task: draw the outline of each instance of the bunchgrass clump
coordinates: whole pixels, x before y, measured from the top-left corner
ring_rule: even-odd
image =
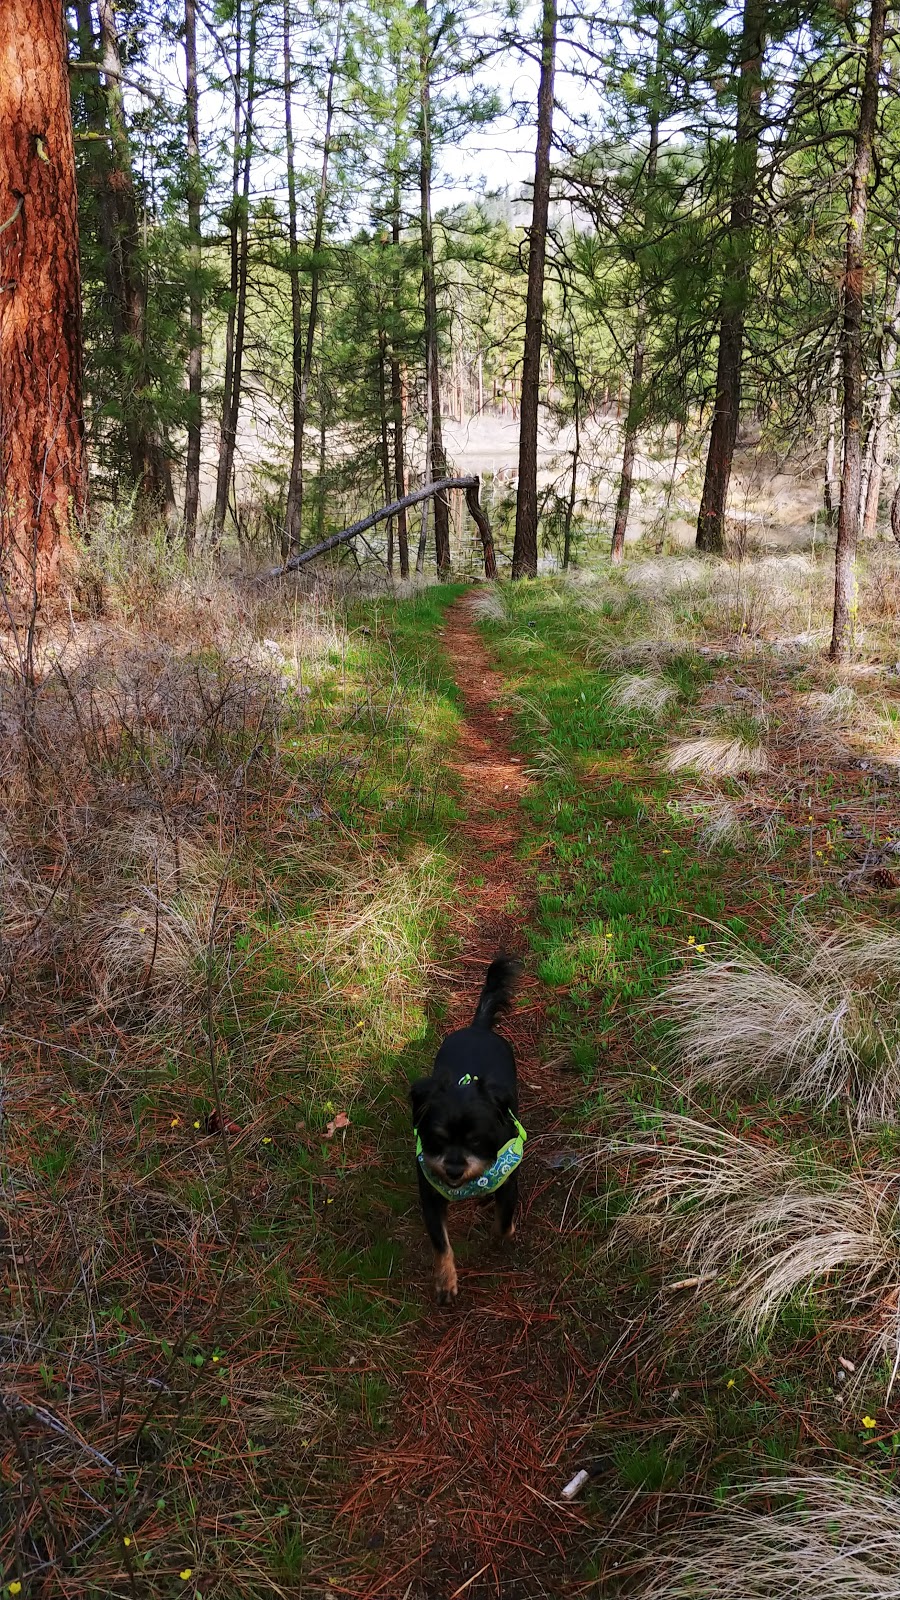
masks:
[[[669,1051],[686,1071],[689,1083],[706,1082],[724,1090],[763,1084],[824,1110],[844,1096],[853,1104],[856,1121],[864,1126],[895,1120],[900,1106],[900,937],[862,926],[823,935],[800,921],[775,958],[766,961],[744,946],[699,956],[662,991],[662,1011],[670,1023]]]
[[[677,702],[679,695],[679,686],[674,680],[663,675],[648,672],[622,675],[612,682],[606,692],[606,701],[611,709],[652,719],[659,717]]]
[[[664,770],[671,775],[686,771],[707,777],[724,778],[766,772],[769,758],[762,742],[751,744],[738,737],[726,736],[703,735],[680,741],[672,745],[663,763]]]
[[[818,1158],[737,1136],[685,1116],[666,1114],[655,1119],[651,1138],[638,1136],[626,1147],[642,1162],[632,1208],[619,1226],[622,1231],[651,1239],[680,1278],[686,1272],[698,1277],[700,1294],[716,1313],[711,1334],[724,1320],[742,1334],[755,1339],[777,1319],[794,1297],[827,1292],[842,1315],[862,1322],[868,1345],[866,1368],[886,1354],[894,1361],[898,1347],[897,1297],[900,1292],[900,1239],[896,1185],[890,1173],[834,1168]]]
[[[897,1594],[897,1574],[900,1569],[900,1498],[885,1480],[860,1473],[835,1474],[803,1471],[731,1489],[722,1507],[703,1522],[694,1515],[686,1532],[656,1544],[640,1564],[640,1576],[634,1593],[642,1600],[783,1600],[800,1596],[807,1600],[890,1600]]]

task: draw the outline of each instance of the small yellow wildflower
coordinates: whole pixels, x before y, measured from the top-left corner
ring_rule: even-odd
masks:
[[[199,1120],[195,1120],[193,1124],[194,1129],[199,1129],[201,1125]]]
[[[174,1128],[179,1125],[180,1120],[177,1116],[171,1119],[170,1126]]]
[[[13,1580],[8,1586],[8,1591],[10,1595],[17,1595],[21,1592],[22,1586],[18,1580]]]
[[[816,850],[815,853],[816,857],[821,858],[823,853],[821,850]]]
[[[688,936],[687,943],[692,946],[696,943],[695,937],[692,935]]]
[[[864,1416],[862,1420],[863,1427],[869,1430],[875,1429],[877,1425],[877,1420],[868,1416]]]
[[[263,1145],[268,1145],[272,1143],[271,1137],[264,1137],[262,1141]]]
[[[732,1377],[727,1380],[726,1388],[730,1390],[734,1387],[736,1380]]]
[[[131,1544],[131,1540],[129,1536],[125,1536],[123,1539],[123,1543],[125,1547],[129,1547]]]
[[[218,1363],[221,1359],[219,1355],[214,1353],[211,1358],[213,1363]]]
[[[701,954],[705,952],[705,943],[697,943],[695,946],[696,951]]]
[[[192,1568],[187,1567],[181,1570],[179,1574],[180,1578],[185,1581],[189,1580],[192,1575]]]
[[[330,1205],[334,1203],[333,1197],[328,1196],[326,1200],[326,1205]]]
[[[650,1064],[650,1073],[655,1074],[658,1070],[656,1064]]]
[[[360,1020],[356,1025],[357,1030],[361,1030],[364,1028],[365,1024],[363,1020]]]

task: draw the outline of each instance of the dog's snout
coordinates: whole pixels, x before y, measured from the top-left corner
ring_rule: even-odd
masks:
[[[459,1156],[449,1155],[444,1158],[444,1170],[448,1179],[452,1183],[458,1183],[464,1176],[467,1166],[466,1158]]]

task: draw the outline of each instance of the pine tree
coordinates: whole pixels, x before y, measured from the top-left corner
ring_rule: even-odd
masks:
[[[538,104],[536,160],[528,259],[528,275],[520,421],[519,472],[512,578],[537,576],[538,551],[537,454],[541,352],[543,325],[544,279],[550,191],[550,154],[552,135],[557,16],[556,0],[544,0],[541,39],[541,70]]]
[[[739,420],[742,392],[742,365],[745,319],[749,299],[753,244],[753,222],[760,143],[762,134],[762,79],[769,0],[744,0],[738,62],[737,112],[732,160],[731,206],[728,231],[723,243],[724,263],[714,409],[696,537],[697,548],[709,552],[723,552],[725,545],[726,506]]]
[[[83,514],[86,490],[83,448],[81,313],[76,179],[63,15],[58,0],[7,0],[0,8],[0,189],[5,214],[0,217],[0,549],[5,580],[41,593],[56,581],[72,527]]]

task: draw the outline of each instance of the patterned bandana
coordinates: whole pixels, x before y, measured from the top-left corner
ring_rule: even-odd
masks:
[[[420,1137],[416,1129],[416,1153],[417,1159],[428,1182],[436,1191],[449,1200],[477,1198],[494,1192],[501,1187],[522,1160],[527,1133],[514,1115],[513,1118],[517,1134],[501,1148],[492,1164],[479,1177],[455,1187],[445,1184],[434,1174],[426,1163]]]

